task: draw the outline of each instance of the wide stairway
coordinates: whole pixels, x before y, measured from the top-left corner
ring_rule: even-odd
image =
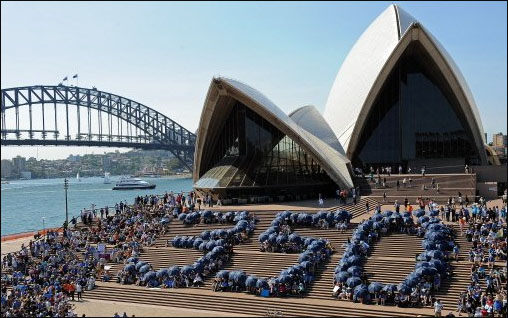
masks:
[[[381,175],[381,179],[386,178],[386,186],[384,189],[381,184],[376,187],[376,183],[367,176],[363,178],[356,177],[354,182],[360,186],[360,193],[376,199],[382,202],[383,194],[385,191],[389,202],[393,202],[396,200],[403,202],[406,196],[410,203],[415,204],[416,197],[430,198],[434,199],[439,203],[443,203],[447,201],[450,196],[455,198],[456,203],[459,191],[465,201],[466,194],[469,198],[470,202],[473,202],[476,191],[476,174],[469,174],[460,173],[456,174],[426,174],[424,178],[419,174],[404,174]],[[433,177],[437,186],[439,183],[439,193],[430,186]],[[407,180],[412,179],[411,188],[408,183],[404,188],[402,182],[405,177]],[[400,186],[398,190],[396,184],[399,179]],[[426,190],[422,190],[422,185],[426,185]],[[375,180],[378,175],[374,175]]]
[[[334,229],[294,228],[301,235],[330,239],[335,250],[330,261],[320,265],[316,271],[316,278],[303,298],[292,297],[282,298],[264,298],[245,293],[218,293],[210,291],[213,277],[206,277],[204,287],[198,288],[166,289],[151,289],[129,285],[120,285],[116,283],[98,283],[99,287],[85,293],[85,298],[186,308],[262,316],[269,310],[277,310],[282,312],[284,316],[405,316],[432,315],[432,308],[399,308],[388,306],[362,305],[346,301],[341,301],[331,297],[334,269],[341,257],[343,246],[357,224],[351,224],[351,228],[342,234]],[[368,260],[363,265],[369,281],[397,284],[414,269],[415,255],[422,251],[420,238],[403,234],[391,234],[382,238],[372,246]],[[256,211],[255,214],[260,220],[250,242],[246,244],[235,246],[232,261],[224,267],[228,270],[243,270],[248,274],[264,277],[276,276],[282,270],[296,263],[299,254],[265,253],[260,252],[257,238],[270,224],[276,212],[270,211]],[[176,235],[199,235],[204,229],[227,228],[233,225],[209,225],[185,226],[175,219],[169,226],[169,232],[164,236],[159,238],[154,247],[146,248],[142,255],[141,259],[149,262],[157,269],[171,266],[191,264],[204,253],[192,249],[178,249],[166,246],[166,241],[171,239]],[[454,276],[449,280],[445,280],[436,296],[444,303],[445,311],[454,310],[459,295],[469,284],[469,268],[467,262],[467,252],[470,246],[465,237],[457,236],[455,241],[460,245],[461,255],[459,262],[452,262]],[[365,200],[370,198],[364,198],[355,206],[344,207],[356,217],[365,213]],[[123,265],[111,264],[114,275]],[[376,206],[372,200],[371,208]]]

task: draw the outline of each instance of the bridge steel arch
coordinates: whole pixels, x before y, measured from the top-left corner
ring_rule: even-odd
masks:
[[[185,165],[188,169],[192,171],[196,136],[173,120],[159,112],[142,104],[118,95],[93,89],[62,85],[56,86],[37,85],[31,86],[1,89],[1,145],[49,145],[126,147],[153,150],[168,150]],[[69,104],[77,107],[77,134],[72,137],[69,128]],[[66,126],[57,117],[57,107],[65,106]],[[88,127],[87,131],[82,132],[80,111],[82,107],[86,112],[87,122],[84,126]],[[50,126],[45,110],[48,106],[54,109],[54,124]],[[98,117],[93,120],[98,128],[98,132],[92,132],[91,110],[97,110]],[[33,106],[42,106],[42,116],[33,119]],[[8,122],[6,113],[14,110],[15,123]],[[21,107],[28,107],[28,118],[21,118],[20,111]],[[104,112],[107,116],[107,124],[104,128],[102,116]],[[34,123],[42,124],[42,130],[34,130]],[[20,120],[28,124],[28,129],[21,129]],[[115,117],[117,121],[117,131],[113,132],[113,121]],[[66,127],[63,133],[58,130],[58,123]],[[29,135],[26,139],[23,134]],[[126,129],[122,131],[125,123]],[[135,131],[133,135],[133,126]]]

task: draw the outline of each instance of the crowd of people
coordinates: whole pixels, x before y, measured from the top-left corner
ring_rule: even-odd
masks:
[[[97,278],[107,280],[113,278],[104,267],[107,261],[121,263],[130,258],[137,258],[144,247],[152,245],[157,237],[164,234],[174,211],[188,210],[195,200],[193,196],[187,202],[183,194],[166,194],[160,197],[153,195],[135,198],[134,204],[130,207],[125,201],[115,205],[113,215],[108,207],[81,211],[79,218],[84,226],[77,227],[77,218],[73,217],[68,228],[65,223],[60,232],[51,230],[46,233],[34,235],[34,240],[29,242],[28,246],[22,245],[20,251],[5,254],[2,261],[1,315],[8,317],[54,316],[63,317],[75,317],[74,307],[70,300],[81,301],[84,291],[94,289]],[[99,245],[111,244],[114,246],[109,253],[99,249]]]
[[[507,269],[506,265],[507,259],[506,206],[487,208],[485,204],[479,204],[472,208],[471,214],[460,215],[458,219],[463,221],[461,227],[466,225],[467,229],[463,234],[472,245],[468,252],[467,261],[471,264],[470,273],[471,281],[466,291],[462,292],[458,300],[457,311],[461,316],[462,312],[470,316],[479,317],[477,316],[505,317],[507,313]]]
[[[69,229],[62,234],[51,231],[37,241],[30,241],[28,246],[22,245],[21,250],[17,252],[5,255],[2,260],[2,274],[1,311],[2,317],[71,317],[75,316],[73,304],[69,303],[70,299],[80,301],[84,290],[94,288],[98,259],[92,255],[84,254],[81,259],[76,252],[83,251],[86,244],[84,239],[76,234],[72,235]]]

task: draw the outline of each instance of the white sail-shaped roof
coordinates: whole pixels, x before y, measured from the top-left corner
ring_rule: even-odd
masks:
[[[420,41],[442,71],[459,102],[475,140],[482,162],[487,163],[484,148],[484,134],[478,110],[472,94],[462,74],[450,56],[437,40],[408,13],[395,5],[391,5],[372,22],[354,45],[341,66],[328,97],[324,115],[346,152],[347,156],[351,158],[369,112],[382,85],[407,46],[413,41]]]
[[[196,182],[205,171],[201,171],[201,161],[204,160],[203,154],[208,135],[213,135],[221,125],[217,122],[213,123],[211,118],[220,118],[220,112],[224,111],[217,102],[221,96],[229,96],[239,101],[263,117],[296,142],[320,164],[333,181],[343,188],[349,188],[353,187],[353,183],[348,166],[350,162],[345,155],[325,141],[321,140],[320,136],[315,136],[312,131],[308,131],[300,126],[270,100],[258,91],[243,83],[229,78],[220,77],[212,80],[202,113],[196,141],[196,148],[194,164],[194,182]],[[326,124],[324,121],[318,118],[313,119],[320,124]],[[333,140],[329,140],[333,145]]]

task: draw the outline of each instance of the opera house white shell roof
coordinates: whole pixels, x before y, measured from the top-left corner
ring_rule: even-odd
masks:
[[[195,183],[204,172],[201,168],[203,149],[208,142],[208,137],[214,134],[214,130],[220,129],[220,124],[212,120],[216,112],[220,113],[224,111],[217,102],[220,95],[227,95],[239,101],[266,119],[284,133],[295,141],[317,161],[335,183],[342,187],[352,188],[353,183],[348,166],[350,162],[344,154],[342,149],[324,119],[313,106],[305,106],[306,112],[301,108],[292,114],[293,118],[298,114],[299,123],[313,123],[309,126],[300,126],[269,99],[258,91],[243,83],[229,78],[219,77],[212,80],[202,113],[197,134],[193,178]],[[312,129],[312,127],[328,127],[328,129]]]
[[[366,120],[383,85],[410,43],[418,41],[436,65],[456,98],[473,136],[482,164],[487,164],[484,135],[479,113],[472,94],[462,74],[450,56],[437,40],[409,14],[395,5],[390,5],[382,14],[375,19],[353,46],[340,69],[330,92],[323,117],[314,106],[304,106],[287,115],[269,99],[258,91],[243,83],[232,79],[221,77],[212,80],[204,105],[197,134],[193,176],[194,182],[204,175],[202,164],[203,156],[208,156],[206,148],[213,135],[217,135],[221,122],[225,120],[224,110],[228,107],[218,102],[223,95],[240,102],[264,118],[296,142],[315,159],[335,183],[342,187],[353,188],[351,163],[352,155],[363,131]]]
[[[483,163],[486,164],[484,132],[478,110],[472,94],[463,76],[451,57],[441,45],[416,19],[396,5],[390,5],[382,14],[375,19],[359,38],[350,51],[343,63],[334,82],[325,107],[324,116],[334,131],[349,159],[354,151],[368,114],[382,86],[389,74],[404,51],[412,41],[419,41],[431,56],[445,76],[461,106],[473,135]]]

